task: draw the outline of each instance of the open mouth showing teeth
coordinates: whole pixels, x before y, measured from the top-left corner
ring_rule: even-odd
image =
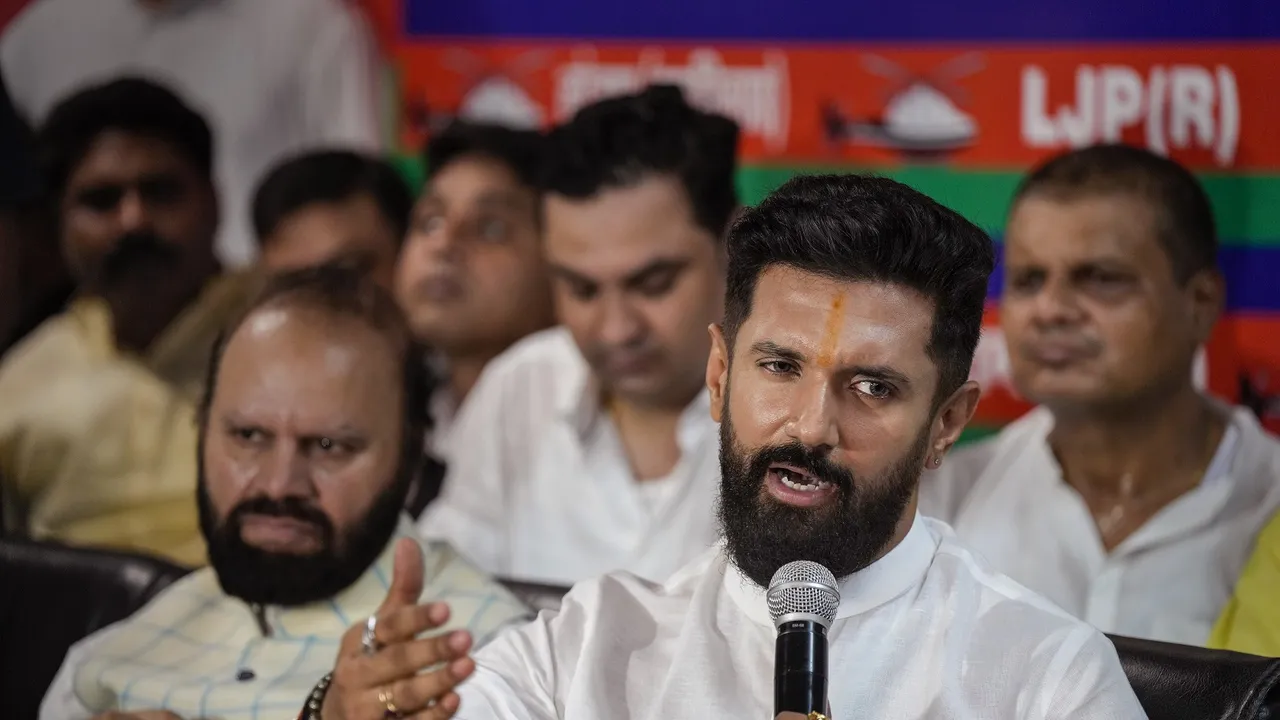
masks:
[[[770,470],[775,473],[783,485],[793,490],[804,492],[818,492],[829,487],[830,483],[789,467],[774,466]]]

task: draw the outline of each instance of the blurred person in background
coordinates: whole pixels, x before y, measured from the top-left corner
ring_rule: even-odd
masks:
[[[1280,657],[1280,514],[1276,514],[1258,536],[1255,548],[1235,586],[1233,594],[1216,623],[1209,642],[1210,647],[1271,657]]]
[[[0,356],[15,337],[22,320],[21,265],[24,246],[18,231],[18,208],[35,191],[36,177],[29,147],[30,139],[28,129],[14,110],[8,93],[0,79],[0,155],[7,160],[0,168]]]
[[[921,487],[921,511],[951,522],[958,536],[1011,577],[1108,633],[1196,645],[1204,645],[1263,524],[1280,505],[1280,442],[1264,432],[1253,413],[1203,395],[1193,384],[1193,365],[1199,348],[1208,340],[1225,302],[1224,281],[1217,265],[1217,238],[1210,201],[1192,174],[1175,162],[1131,146],[1095,146],[1054,157],[1024,179],[1015,196],[1006,230],[1004,287],[999,311],[1016,389],[1039,407],[992,438],[954,453]]]
[[[352,264],[367,270],[378,283],[388,290],[392,289],[397,258],[406,234],[413,200],[406,184],[397,170],[384,160],[347,150],[320,150],[291,157],[270,170],[254,194],[252,218],[260,254],[260,266],[272,273],[335,262]]]
[[[38,151],[56,205],[62,249],[78,286],[66,311],[47,320],[11,351],[0,365],[0,467],[10,527],[35,538],[159,553],[186,565],[202,565],[206,556],[196,523],[193,413],[215,338],[245,301],[246,283],[243,276],[222,276],[213,246],[219,215],[212,175],[213,137],[204,119],[167,90],[144,80],[126,79],[86,89],[57,106],[38,133]]]
[[[4,86],[0,80],[0,156],[6,160],[0,170],[0,357],[13,344],[50,315],[56,313],[69,294],[71,281],[47,221],[47,205],[41,201],[30,130],[18,115]]]
[[[223,197],[224,222],[217,243],[220,257],[229,268],[250,264],[255,248],[249,224],[250,195],[265,170],[287,155],[316,146],[348,146],[372,151],[380,148],[375,47],[357,7],[343,0],[32,0],[0,35],[0,68],[18,109],[31,126],[40,126],[59,99],[86,87],[124,75],[146,77],[167,85],[210,120],[216,137],[215,178]]]
[[[523,340],[486,367],[455,426],[448,474],[440,499],[427,509],[418,527],[429,536],[445,537],[490,573],[563,585],[615,569],[658,580],[715,542],[714,478],[718,473],[716,434],[703,377],[710,341],[707,328],[723,315],[724,235],[737,207],[735,180],[738,128],[731,120],[690,107],[678,88],[656,85],[637,94],[610,98],[588,106],[552,132],[544,203],[544,246],[561,324]]]
[[[551,295],[543,256],[540,179],[545,160],[546,140],[542,133],[458,121],[431,139],[426,150],[427,182],[414,208],[408,237],[398,265],[396,284],[399,299],[418,339],[432,351],[429,361],[436,383],[431,400],[432,430],[427,449],[438,463],[447,463],[452,453],[452,423],[487,363],[521,338],[554,324]],[[440,482],[437,477],[435,487],[425,488],[433,498]]]
[[[274,277],[215,352],[199,414],[200,448],[186,447],[198,459],[201,530],[208,543],[211,566],[180,579],[130,618],[103,629],[73,647],[46,696],[40,715],[48,720],[85,720],[97,713],[166,711],[190,720],[294,716],[314,685],[338,663],[346,666],[334,680],[369,717],[384,717],[384,704],[411,713],[423,707],[431,695],[415,694],[411,681],[419,670],[484,643],[504,625],[527,618],[527,608],[443,543],[421,543],[402,507],[422,451],[425,401],[418,349],[392,296],[354,267],[322,266]],[[361,652],[360,638],[368,617],[376,613],[373,642],[398,646],[369,659]],[[405,642],[421,631],[454,632],[426,645]],[[413,621],[409,630],[384,613],[395,609]],[[388,655],[408,666],[386,676]],[[414,682],[435,683],[429,673]],[[395,693],[380,701],[378,689]]]
[[[398,258],[407,233],[414,200],[402,176],[385,160],[347,150],[318,150],[288,158],[269,172],[254,194],[253,221],[260,249],[259,267],[268,275],[330,263],[353,266],[369,274],[379,285],[393,292]],[[415,519],[443,480],[444,467],[428,454],[419,469],[420,475],[409,491],[408,509]],[[423,376],[435,383],[430,368],[422,367]]]

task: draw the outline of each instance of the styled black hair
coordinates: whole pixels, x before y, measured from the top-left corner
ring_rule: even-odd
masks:
[[[739,128],[733,120],[721,115],[705,112],[691,106],[678,86],[653,85],[639,93],[608,98],[581,108],[571,119],[550,132],[551,150],[545,184],[547,191],[573,198],[588,198],[608,188],[627,187],[657,174],[678,177],[688,196],[697,224],[717,238],[722,238],[739,204],[735,182]]]
[[[102,134],[113,131],[164,141],[170,144],[192,164],[200,175],[212,184],[214,143],[212,133],[206,120],[171,91],[151,81],[138,78],[123,78],[83,89],[63,100],[53,108],[36,135],[37,155],[46,190],[54,197],[60,196],[70,175]]]
[[[342,202],[363,195],[371,197],[393,228],[398,248],[407,233],[413,198],[404,180],[396,169],[384,160],[349,150],[329,149],[305,153],[286,160],[274,167],[259,184],[253,199],[252,218],[257,241],[262,244],[289,215],[313,205]]]
[[[1103,144],[1067,152],[1053,157],[1035,169],[1022,180],[1014,196],[1014,204],[1031,195],[1067,201],[1090,195],[1127,194],[1147,202],[1155,213],[1157,235],[1169,257],[1176,279],[1183,284],[1201,270],[1217,269],[1218,241],[1212,207],[1207,195],[1194,175],[1179,163],[1141,148],[1118,144]]]
[[[731,349],[738,331],[751,313],[754,290],[761,274],[772,266],[785,266],[842,281],[864,281],[899,284],[917,291],[934,302],[934,314],[928,351],[940,371],[937,404],[966,382],[979,338],[988,281],[995,264],[993,244],[987,234],[957,213],[903,184],[885,178],[856,175],[815,175],[792,178],[753,209],[746,210],[729,232],[724,334]]]
[[[393,297],[359,268],[340,263],[330,263],[273,275],[235,321],[227,327],[216,343],[211,358],[198,414],[202,439],[207,425],[223,356],[228,341],[250,316],[262,308],[273,306],[304,307],[338,317],[355,319],[378,332],[402,352],[403,423],[402,468],[415,472],[421,466],[426,432],[432,428],[429,413],[430,380],[427,373],[424,350],[414,339],[406,318]]]
[[[547,154],[546,136],[539,131],[514,129],[504,126],[455,120],[441,132],[431,137],[425,149],[426,177],[429,180],[454,161],[462,158],[481,157],[497,161],[508,167],[523,185],[535,190],[539,190]]]

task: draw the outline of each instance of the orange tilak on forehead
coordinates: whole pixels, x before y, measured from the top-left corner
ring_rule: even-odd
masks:
[[[829,369],[833,363],[837,345],[839,340],[841,327],[843,321],[845,296],[839,292],[832,300],[819,352],[816,361],[817,365],[823,369]]]

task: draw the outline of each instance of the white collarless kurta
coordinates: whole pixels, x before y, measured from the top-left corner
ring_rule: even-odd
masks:
[[[961,541],[991,562],[994,567],[1105,632],[1192,645],[1204,645],[1220,611],[1224,607],[1262,526],[1280,507],[1280,442],[1265,432],[1251,412],[1243,408],[1232,409],[1227,430],[1201,484],[1164,508],[1110,553],[1104,549],[1093,518],[1079,494],[1066,483],[1046,440],[1054,421],[1047,409],[1038,408],[986,441],[953,453],[939,470],[925,474],[920,489],[920,511],[951,523]]]
[[[1132,720],[1146,717],[1125,678],[1112,644],[1097,631],[994,571],[957,544],[947,526],[918,516],[906,538],[880,561],[841,582],[842,601],[830,634],[830,702],[833,720],[987,720]],[[671,718],[771,719],[775,634],[762,591],[738,574],[717,546],[659,586],[620,574],[581,583],[567,596],[559,613],[544,612],[536,622],[502,635],[476,655],[478,671],[461,689],[461,720],[665,720]]]

